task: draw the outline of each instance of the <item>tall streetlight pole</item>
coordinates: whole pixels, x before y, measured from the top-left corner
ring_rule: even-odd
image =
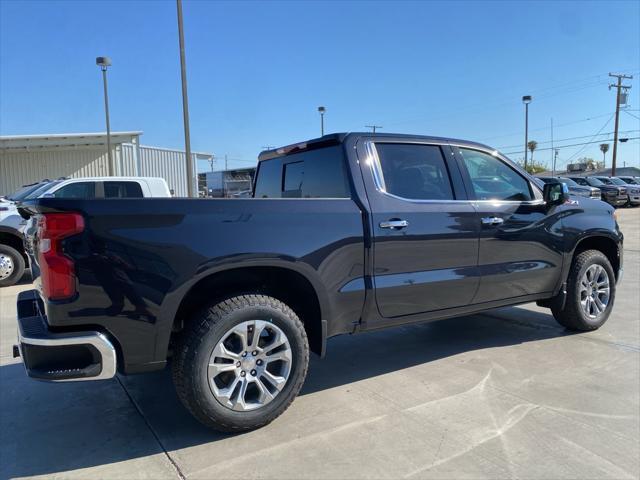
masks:
[[[321,136],[324,136],[324,115],[326,111],[326,108],[323,106],[319,106],[318,109],[319,114],[320,112],[321,126]]]
[[[522,100],[525,106],[525,135],[524,148],[525,152],[524,165],[525,172],[527,170],[528,150],[528,107],[532,100],[532,98],[530,95],[522,96]]]
[[[194,196],[194,175],[190,144],[190,137],[189,118],[188,105],[187,84],[185,51],[183,25],[182,0],[176,0],[177,4],[177,13],[179,40],[180,58],[181,69],[182,91],[183,115],[185,143],[186,164],[187,178],[188,183],[187,188],[189,198]]]
[[[629,75],[613,74],[609,73],[610,78],[611,77],[617,78],[617,84],[609,84],[609,89],[616,88],[616,102],[615,121],[614,134],[612,158],[611,176],[616,176],[617,147],[618,141],[619,117],[621,98],[621,89],[625,89],[625,93],[631,87],[622,85],[622,79],[632,79],[633,77]]]
[[[103,79],[104,98],[106,122],[107,140],[108,169],[108,176],[113,176],[113,163],[111,145],[110,117],[109,114],[108,90],[107,79],[107,69],[111,64],[111,59],[108,57],[96,57],[96,64],[101,68]]]

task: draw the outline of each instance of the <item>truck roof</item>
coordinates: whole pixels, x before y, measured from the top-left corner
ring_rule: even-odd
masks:
[[[388,133],[356,132],[342,132],[329,134],[316,138],[284,146],[269,150],[262,151],[258,157],[258,161],[266,160],[284,156],[308,150],[312,150],[329,146],[344,143],[349,137],[372,137],[385,139],[414,139],[427,141],[431,141],[437,143],[449,143],[461,146],[478,147],[485,149],[492,149],[492,147],[476,142],[452,138],[410,134]]]

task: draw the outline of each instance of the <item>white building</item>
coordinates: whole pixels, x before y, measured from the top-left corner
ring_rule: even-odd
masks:
[[[112,164],[109,165],[106,143],[106,133],[0,136],[0,195],[6,195],[23,185],[39,181],[46,178],[53,179],[61,177],[124,176],[151,176],[164,178],[176,196],[187,196],[187,181],[185,152],[181,151],[140,145],[139,138],[143,131],[131,131],[129,132],[113,132],[111,136]],[[205,153],[192,153],[194,191],[197,191],[197,160],[210,160],[213,155]]]

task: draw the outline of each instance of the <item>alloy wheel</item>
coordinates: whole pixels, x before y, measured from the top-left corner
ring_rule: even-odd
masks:
[[[216,400],[224,406],[235,411],[244,411],[255,410],[271,402],[283,389],[289,377],[292,365],[292,353],[290,344],[284,332],[277,326],[270,322],[262,320],[250,320],[238,324],[225,333],[212,351],[208,366],[208,377],[210,388]]]
[[[604,267],[598,264],[593,264],[584,273],[580,281],[580,302],[583,312],[591,318],[596,318],[606,310],[610,297],[610,284],[609,277]]]

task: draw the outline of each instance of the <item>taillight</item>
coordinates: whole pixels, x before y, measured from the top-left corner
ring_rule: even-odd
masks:
[[[51,300],[58,300],[67,299],[74,296],[76,292],[76,281],[74,265],[73,261],[62,253],[62,240],[67,237],[82,232],[84,228],[84,220],[81,214],[75,213],[46,213],[40,216],[38,224],[39,250],[39,262],[43,292],[46,297]]]

